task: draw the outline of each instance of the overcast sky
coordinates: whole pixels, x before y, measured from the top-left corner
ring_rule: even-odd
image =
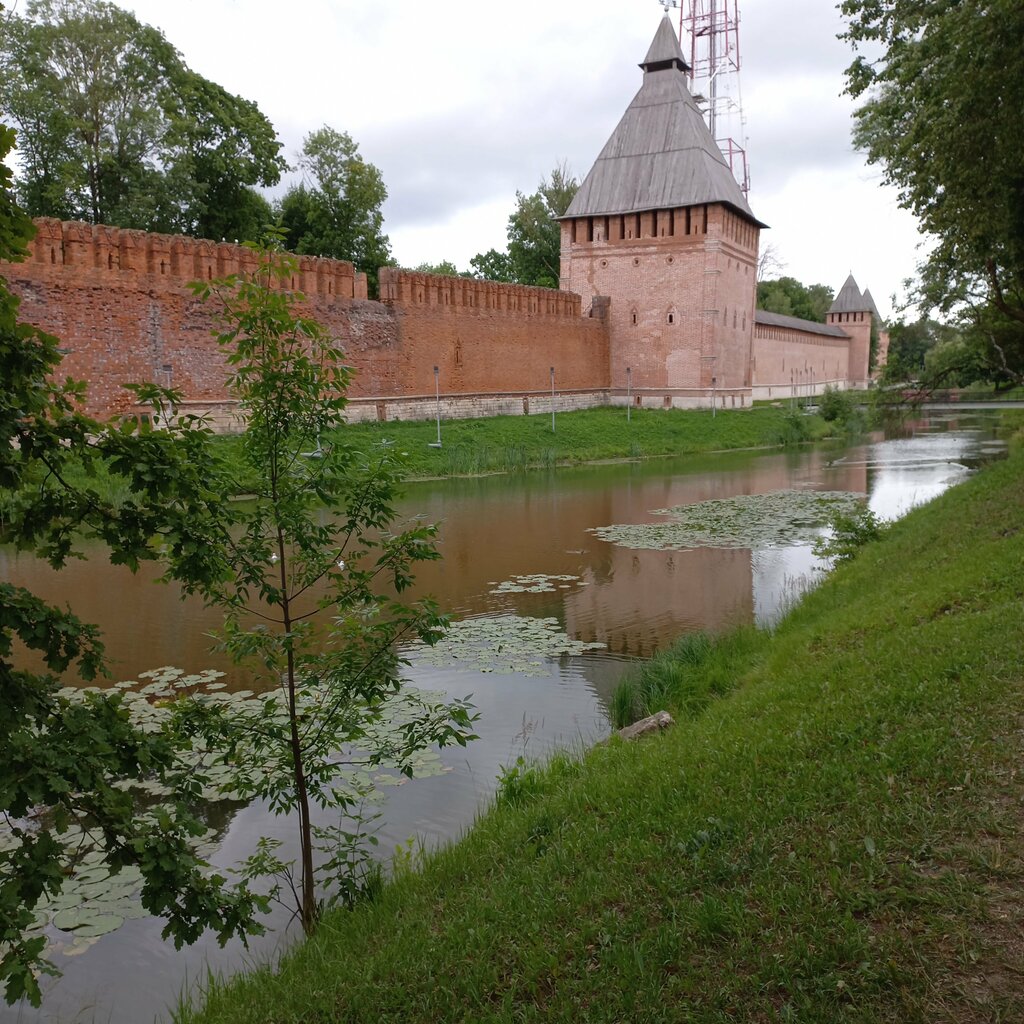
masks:
[[[143,21],[161,28],[194,70],[257,103],[275,126],[292,162],[306,133],[325,124],[352,134],[363,156],[381,169],[389,196],[383,212],[394,255],[403,266],[448,259],[464,270],[475,253],[505,246],[507,221],[517,189],[529,193],[563,160],[580,180],[586,174],[641,83],[641,61],[665,11],[657,0],[519,0],[504,4],[475,0],[291,0],[174,0],[117,0]],[[880,173],[853,150],[850,138],[852,102],[841,93],[850,50],[836,38],[843,24],[831,0],[740,0],[741,85],[752,181],[750,207],[771,229],[762,233],[762,246],[772,244],[790,276],[837,290],[852,270],[861,288],[869,287],[884,316],[919,260],[917,225],[880,183]]]

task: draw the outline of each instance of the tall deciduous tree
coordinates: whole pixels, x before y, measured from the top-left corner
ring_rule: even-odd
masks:
[[[480,275],[489,279],[558,289],[560,274],[560,226],[556,218],[564,214],[580,186],[565,165],[558,165],[552,172],[550,178],[542,180],[536,192],[530,195],[516,192],[516,209],[508,219],[508,248],[505,254],[493,251],[475,256],[470,263]]]
[[[252,186],[276,184],[285,165],[272,126],[253,103],[232,95],[188,69],[181,56],[157,29],[140,24],[133,15],[103,0],[29,0],[24,16],[8,16],[0,42],[0,110],[17,129],[22,172],[16,188],[25,207],[32,216],[54,216],[147,229],[219,237],[253,237],[269,211]]]
[[[288,247],[296,253],[327,256],[351,261],[358,270],[367,274],[371,294],[376,294],[379,267],[392,264],[389,239],[383,232],[382,206],[388,195],[380,169],[361,158],[357,145],[348,133],[325,127],[306,135],[299,160],[304,182],[288,190],[280,205],[280,220]]]
[[[1024,323],[1024,154],[1024,6],[1017,0],[922,0],[912,3],[895,0],[842,0],[841,9],[850,22],[844,38],[880,57],[858,56],[847,70],[847,91],[864,101],[856,113],[855,141],[882,170],[886,181],[898,187],[901,204],[915,213],[925,231],[937,241],[922,267],[921,295],[927,304],[947,311],[975,302],[988,302],[1007,320]],[[1007,353],[994,332],[988,340],[991,364],[1012,367],[1019,353]],[[1012,331],[1018,347],[1024,335]]]
[[[824,321],[833,300],[832,290],[827,285],[817,284],[807,286],[792,277],[785,276],[772,280],[759,281],[757,288],[757,304],[760,309],[820,323]]]
[[[481,279],[498,282],[510,283],[515,281],[511,260],[507,252],[499,251],[493,248],[484,253],[480,253],[471,258],[470,264],[476,277]]]
[[[457,266],[451,260],[443,260],[437,263],[432,263],[428,261],[422,262],[411,269],[417,272],[442,276],[453,276],[473,277],[471,273],[458,270]]]

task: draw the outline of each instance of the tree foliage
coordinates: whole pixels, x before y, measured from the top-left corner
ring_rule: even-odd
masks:
[[[398,454],[387,444],[367,453],[346,443],[342,432],[348,370],[337,342],[295,309],[301,299],[278,287],[277,275],[290,278],[295,265],[283,256],[267,253],[257,277],[197,284],[198,295],[218,302],[232,391],[247,422],[239,459],[226,460],[202,419],[174,415],[182,396],[151,384],[133,386],[139,402],[153,404],[166,428],[154,431],[126,421],[101,424],[78,413],[81,384],[54,381],[61,359],[56,339],[17,321],[18,300],[0,286],[0,493],[4,494],[0,538],[61,568],[86,538],[106,543],[112,561],[134,570],[144,561],[161,561],[165,579],[225,610],[222,645],[238,662],[255,662],[266,676],[268,693],[237,712],[205,694],[171,700],[141,726],[121,691],[62,691],[56,674],[67,671],[86,683],[104,673],[102,644],[94,628],[16,586],[0,582],[0,936],[0,974],[8,1000],[41,998],[37,973],[48,969],[37,910],[59,897],[66,880],[100,855],[114,872],[133,864],[142,873],[142,906],[165,919],[164,935],[181,945],[213,927],[221,940],[260,931],[257,914],[279,890],[256,896],[247,884],[258,875],[284,873],[293,883],[297,913],[308,931],[324,906],[316,886],[314,849],[322,846],[327,897],[349,902],[358,895],[359,804],[371,793],[374,774],[387,766],[411,774],[424,747],[469,739],[469,706],[409,692],[401,680],[400,639],[435,640],[444,621],[427,599],[404,605],[397,596],[411,584],[414,564],[436,557],[433,527],[416,522],[395,530],[393,500],[401,469]],[[197,808],[210,789],[227,796],[264,799],[275,812],[296,814],[300,866],[295,874],[271,841],[261,842],[232,886],[210,870],[197,848],[206,831]],[[9,173],[0,159],[0,260],[23,257],[32,224],[12,199]],[[123,483],[124,498],[109,502],[89,481],[101,470]],[[42,657],[44,673],[17,667],[18,643]],[[249,503],[224,501],[239,490],[238,473],[257,487]],[[0,128],[0,158],[7,153],[14,133]],[[158,805],[139,793],[139,785],[162,794]],[[318,824],[316,809],[327,810],[334,825]]]
[[[456,265],[451,260],[443,260],[437,263],[423,262],[414,267],[413,270],[417,272],[442,276],[454,276],[473,277],[471,272],[459,271]]]
[[[253,238],[265,222],[269,207],[253,187],[277,184],[285,166],[273,127],[254,103],[234,95],[190,70],[179,53],[158,30],[140,23],[132,14],[102,0],[29,0],[24,15],[8,15],[0,43],[0,111],[16,128],[22,169],[16,189],[29,214],[208,237]]]
[[[898,187],[901,205],[912,211],[936,242],[922,267],[921,296],[926,306],[948,311],[988,302],[1005,320],[1024,324],[1024,122],[1024,7],[1016,0],[925,0],[913,1],[842,0],[841,9],[850,22],[845,36],[855,47],[882,54],[876,59],[860,54],[847,69],[847,92],[863,101],[856,114],[855,141],[883,171],[885,181]],[[1011,367],[1019,361],[1019,352],[999,351],[1001,329],[983,334],[991,366]],[[1021,345],[1021,333],[1012,331],[1014,346]]]
[[[536,192],[530,195],[516,192],[516,208],[509,218],[507,235],[508,239],[507,254],[492,249],[473,258],[470,264],[480,276],[488,279],[558,289],[560,274],[560,225],[557,218],[563,216],[580,185],[563,164],[553,168],[550,178],[541,181]]]
[[[890,339],[885,367],[882,376],[883,382],[895,383],[920,379],[925,369],[925,363],[928,352],[941,342],[957,332],[953,329],[927,317],[921,317],[914,321],[908,322],[902,320],[892,324],[889,328]]]
[[[806,286],[792,277],[784,276],[776,279],[759,281],[757,287],[757,305],[759,309],[780,314],[787,315],[822,324],[833,301],[833,292],[828,286],[820,284]]]
[[[343,416],[351,373],[338,342],[318,324],[297,313],[298,298],[277,286],[294,274],[294,259],[266,250],[257,276],[196,285],[197,295],[219,303],[220,340],[233,371],[228,385],[247,424],[238,462],[219,464],[210,451],[204,461],[211,488],[218,494],[238,492],[240,479],[258,481],[251,501],[211,505],[202,512],[208,542],[202,552],[170,547],[167,556],[172,576],[226,612],[221,645],[237,662],[257,667],[275,696],[260,706],[255,719],[198,713],[197,726],[239,771],[231,791],[265,800],[274,812],[296,814],[300,856],[296,874],[265,842],[249,865],[252,874],[286,874],[293,882],[298,916],[308,932],[320,916],[313,851],[322,846],[329,876],[351,862],[353,832],[316,825],[316,810],[358,818],[358,806],[372,787],[369,773],[386,762],[411,775],[413,758],[429,745],[467,742],[471,720],[467,704],[420,697],[403,686],[398,642],[413,639],[433,644],[445,623],[429,599],[404,604],[399,596],[411,585],[415,564],[437,558],[434,527],[415,521],[395,530],[394,498],[401,478],[401,458],[387,441],[366,452],[345,441]],[[382,720],[397,696],[403,697],[399,727],[381,733]],[[352,765],[364,773],[364,783],[352,782]]]
[[[102,644],[96,630],[65,609],[50,606],[23,588],[0,582],[0,877],[0,975],[8,1002],[24,996],[39,1004],[38,972],[52,970],[45,960],[45,935],[33,929],[36,908],[44,898],[55,898],[87,852],[72,835],[76,825],[89,830],[113,871],[135,864],[143,875],[142,903],[166,920],[164,932],[178,943],[194,941],[207,926],[215,928],[221,940],[259,930],[254,914],[261,903],[242,887],[230,887],[196,854],[195,841],[206,829],[193,810],[197,782],[178,769],[175,740],[166,729],[145,732],[130,724],[119,694],[93,693],[75,702],[62,693],[56,674],[70,670],[87,682],[105,673]],[[137,433],[129,424],[99,424],[76,411],[83,387],[72,380],[55,381],[60,358],[56,339],[17,320],[18,302],[0,278],[0,489],[3,499],[0,539],[43,557],[57,569],[65,564],[82,536],[97,538],[109,547],[111,560],[132,568],[156,557],[155,536],[183,549],[205,543],[193,530],[191,512],[206,490],[188,445],[174,445],[160,432]],[[30,221],[14,202],[9,172],[2,160],[13,143],[13,131],[0,125],[0,260],[20,260],[33,230]],[[72,487],[69,474],[77,467],[88,475],[102,465],[113,467],[127,482],[132,495],[115,507],[92,487]],[[147,810],[122,783],[143,778],[161,783],[169,795],[160,810]],[[17,643],[37,653],[46,669],[38,672],[15,667]]]
[[[515,282],[513,267],[509,254],[492,248],[486,252],[478,254],[471,258],[470,263],[474,276],[480,279],[498,282],[509,283]]]
[[[371,294],[377,294],[378,268],[393,263],[388,236],[383,233],[382,206],[388,195],[380,169],[361,158],[357,145],[348,133],[325,127],[306,135],[298,164],[303,173],[302,183],[289,189],[281,201],[279,215],[287,246],[292,252],[350,260],[358,271],[366,273]]]

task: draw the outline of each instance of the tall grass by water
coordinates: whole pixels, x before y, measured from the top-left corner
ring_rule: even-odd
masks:
[[[1024,917],[1024,775],[1019,768],[1024,750],[1024,454],[1018,452],[898,522],[828,578],[775,628],[717,641],[691,640],[659,668],[645,701],[666,699],[679,724],[643,742],[602,744],[577,761],[562,756],[548,770],[531,767],[460,842],[423,858],[419,871],[402,870],[374,902],[328,919],[318,935],[270,968],[209,989],[202,1009],[178,1011],[181,1022],[647,1021],[963,1022],[1024,1020],[1019,938]]]

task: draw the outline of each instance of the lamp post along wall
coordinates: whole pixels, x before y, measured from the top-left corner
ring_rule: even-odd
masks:
[[[555,432],[555,369],[552,365],[550,368],[551,394],[551,416],[552,424],[551,426],[552,432]]]

